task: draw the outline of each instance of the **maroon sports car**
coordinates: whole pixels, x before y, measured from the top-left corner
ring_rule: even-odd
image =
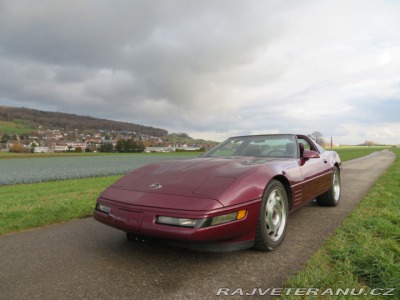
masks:
[[[288,221],[288,213],[315,199],[319,205],[335,206],[339,203],[341,190],[340,177],[341,160],[336,152],[325,150],[305,135],[279,134],[232,137],[197,158],[185,160],[161,162],[145,166],[135,170],[113,184],[99,196],[94,213],[94,219],[126,232],[129,240],[152,238],[165,240],[194,249],[209,251],[229,251],[253,247],[263,250],[274,250],[281,244],[284,238]]]

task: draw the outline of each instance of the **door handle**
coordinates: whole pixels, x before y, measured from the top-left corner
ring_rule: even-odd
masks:
[[[326,159],[322,160],[325,162],[323,163],[327,163],[327,160]]]

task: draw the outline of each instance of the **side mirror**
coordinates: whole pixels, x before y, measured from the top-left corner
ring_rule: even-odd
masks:
[[[306,159],[306,160],[314,158],[319,158],[320,156],[318,152],[310,150],[304,150],[303,156],[302,158]]]

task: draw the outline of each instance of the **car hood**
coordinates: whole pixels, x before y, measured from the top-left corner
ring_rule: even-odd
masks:
[[[264,158],[235,157],[219,158],[209,158],[205,157],[186,160],[172,161],[162,162],[145,166],[138,169],[127,175],[112,185],[111,188],[116,189],[159,194],[165,194],[183,196],[193,196],[213,198],[217,200],[224,191],[234,184],[237,179],[251,172],[261,165],[269,164],[282,159]]]

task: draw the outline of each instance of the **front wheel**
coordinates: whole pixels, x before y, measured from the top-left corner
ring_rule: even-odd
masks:
[[[328,191],[321,195],[316,198],[317,203],[322,206],[337,206],[340,201],[341,192],[341,188],[340,173],[339,169],[335,166],[334,168],[333,166],[332,180],[331,187]]]
[[[267,186],[263,194],[261,204],[258,223],[257,224],[256,235],[254,247],[263,251],[274,250],[282,243],[286,232],[288,216],[288,200],[286,191],[282,183],[276,180],[272,180]]]

